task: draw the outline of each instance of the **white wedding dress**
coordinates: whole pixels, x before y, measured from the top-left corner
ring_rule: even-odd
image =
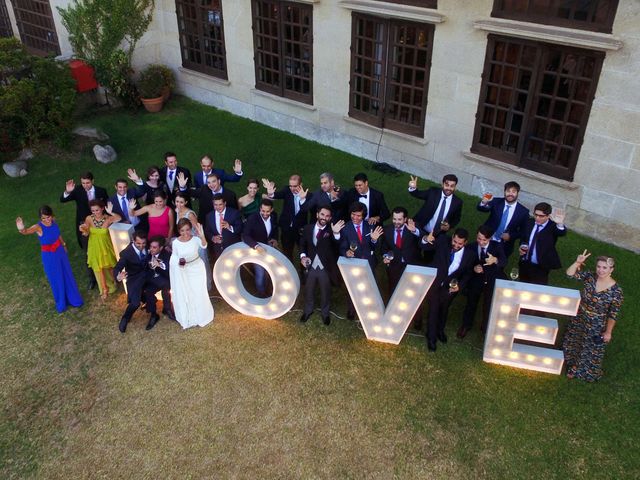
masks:
[[[170,260],[170,275],[172,298],[176,319],[184,329],[196,326],[204,326],[213,321],[214,315],[214,310],[207,291],[205,265],[199,255],[201,244],[199,237],[193,237],[187,242],[183,242],[176,238],[172,244],[172,254]],[[184,258],[187,263],[183,266],[178,265],[180,258]]]

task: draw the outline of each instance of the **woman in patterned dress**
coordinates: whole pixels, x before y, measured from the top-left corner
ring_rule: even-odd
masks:
[[[578,314],[569,323],[563,341],[563,348],[567,364],[567,378],[578,378],[591,382],[598,380],[602,375],[602,363],[606,344],[610,342],[623,299],[622,289],[612,277],[615,263],[613,257],[601,256],[596,259],[596,272],[580,271],[590,254],[585,250],[567,270],[567,275],[584,282]]]

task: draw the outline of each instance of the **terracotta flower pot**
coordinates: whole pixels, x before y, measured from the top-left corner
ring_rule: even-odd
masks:
[[[160,97],[150,99],[140,98],[147,111],[151,113],[156,113],[161,111],[163,107],[164,101],[162,96],[158,96]]]

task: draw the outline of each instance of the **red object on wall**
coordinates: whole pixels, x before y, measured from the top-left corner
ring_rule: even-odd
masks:
[[[95,79],[94,70],[92,67],[81,60],[71,60],[69,64],[73,78],[76,80],[76,88],[79,93],[90,91],[97,88],[98,84]]]

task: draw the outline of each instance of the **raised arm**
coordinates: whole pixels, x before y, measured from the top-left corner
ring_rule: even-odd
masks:
[[[39,224],[35,224],[30,227],[26,228],[25,227],[22,217],[16,217],[16,225],[18,232],[23,235],[27,235],[35,233],[38,233],[38,235],[42,235],[42,230]]]

